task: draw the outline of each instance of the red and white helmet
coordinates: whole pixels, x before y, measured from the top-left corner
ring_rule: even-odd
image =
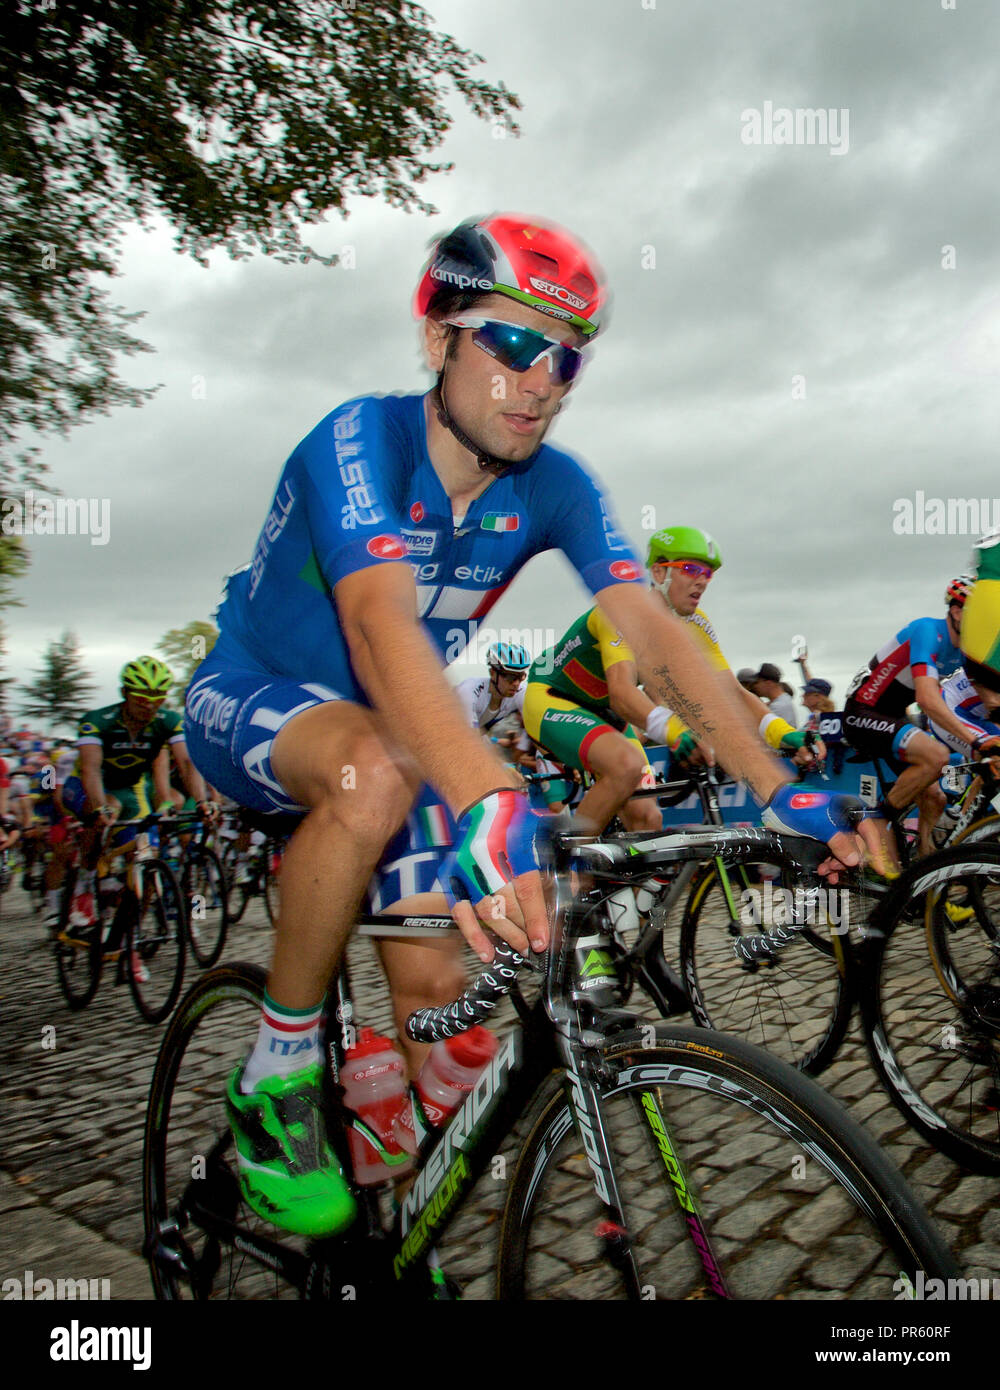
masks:
[[[963,607],[972,590],[976,580],[973,576],[963,575],[952,580],[947,587],[945,595],[945,603],[948,608],[954,603]]]
[[[492,214],[487,217],[465,221],[434,245],[415,292],[413,307],[415,316],[422,319],[438,304],[457,295],[502,293],[571,325],[589,338],[603,327],[609,300],[605,274],[590,250],[574,236],[556,224],[509,214]]]

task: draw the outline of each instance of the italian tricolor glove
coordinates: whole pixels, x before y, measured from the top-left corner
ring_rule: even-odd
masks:
[[[541,821],[531,809],[526,793],[510,789],[501,789],[488,793],[469,807],[457,820],[458,840],[442,867],[441,879],[451,904],[460,896],[468,896],[474,903],[499,891],[514,878],[539,868],[533,846]]]

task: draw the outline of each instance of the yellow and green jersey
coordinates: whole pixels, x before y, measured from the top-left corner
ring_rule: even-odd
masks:
[[[593,708],[607,708],[609,701],[606,671],[621,661],[635,661],[634,653],[620,632],[616,630],[598,606],[594,606],[578,619],[555,646],[539,656],[530,669],[528,680],[544,684],[573,702]]]
[[[606,671],[621,661],[636,661],[634,653],[624,637],[596,605],[574,623],[555,647],[544,653],[535,661],[529,674],[529,682],[543,682],[555,691],[578,703],[600,708],[607,707],[609,701]],[[728,670],[729,666],[719,646],[715,632],[706,615],[699,609],[689,617],[681,619],[690,626],[693,637],[713,670]]]
[[[104,787],[110,793],[135,786],[140,783],[165,744],[183,743],[182,716],[176,711],[161,709],[148,724],[135,735],[126,727],[122,717],[123,703],[119,702],[85,714],[79,726],[77,746],[98,745],[103,751],[101,774]],[[80,762],[78,758],[76,773],[80,774]]]

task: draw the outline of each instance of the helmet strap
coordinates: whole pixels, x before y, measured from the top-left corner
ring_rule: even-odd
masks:
[[[512,461],[502,459],[490,453],[477,444],[461,429],[448,410],[444,396],[444,386],[445,368],[450,352],[450,344],[432,393],[432,400],[439,423],[452,434],[459,444],[474,456],[481,471],[491,473],[495,476],[500,477],[515,465]],[[537,450],[521,463],[530,464],[538,454]]]
[[[671,601],[669,597],[670,578],[658,583],[650,576],[651,587],[660,593],[671,612],[676,616],[680,616]]]

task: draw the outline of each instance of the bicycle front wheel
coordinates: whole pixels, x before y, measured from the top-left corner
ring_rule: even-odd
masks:
[[[118,911],[128,913],[126,930],[128,978],[133,998],[141,1015],[150,1023],[161,1022],[174,1009],[183,983],[187,930],[184,905],[176,879],[168,864],[158,859],[149,859],[136,866],[139,877],[139,897],[128,892]]]
[[[62,890],[59,921],[55,936],[54,946],[59,986],[70,1009],[77,1010],[84,1008],[91,1002],[99,984],[103,962],[102,928],[98,919],[86,924],[74,923],[73,912],[78,869],[72,866],[67,871]]]
[[[976,1172],[1000,1174],[1000,849],[975,843],[929,856],[904,875],[894,888],[871,945],[871,970],[865,972],[862,1010],[872,1061],[887,1091],[908,1122],[942,1153]]]
[[[711,862],[695,876],[682,920],[680,944],[681,968],[696,1024],[732,1034],[763,1048],[798,1068],[816,1076],[832,1061],[848,1029],[853,1005],[853,988],[848,984],[849,950],[840,911],[849,898],[828,893],[810,896],[786,874],[773,881],[756,872],[773,866],[758,865],[728,869]],[[737,956],[733,945],[739,938],[764,933],[792,923],[797,915],[808,923],[793,938],[759,958],[747,960]]]
[[[185,997],[168,1026],[154,1072],[145,1126],[142,1175],[146,1254],[156,1297],[172,1301],[212,1299],[269,1299],[298,1297],[301,1289],[283,1273],[285,1260],[301,1259],[302,1240],[276,1230],[243,1204],[238,1181],[237,1162],[224,1106],[225,1083],[251,1047],[263,1004],[265,971],[250,964],[223,964],[202,976]]]
[[[877,1145],[832,1098],[805,1076],[758,1049],[719,1034],[658,1026],[652,1047],[648,1028],[637,1030],[602,1048],[601,1112],[622,1202],[623,1228],[608,1221],[568,1102],[564,1076],[554,1074],[539,1090],[533,1122],[515,1172],[501,1226],[497,1294],[502,1299],[619,1299],[631,1296],[665,1300],[724,1296],[748,1299],[890,1299],[903,1292],[918,1270],[946,1279],[958,1272],[952,1258],[905,1182]],[[626,1266],[630,1247],[638,1279]]]
[[[198,965],[203,968],[213,966],[223,951],[229,927],[228,893],[222,868],[218,858],[212,850],[191,848],[185,860],[182,877],[182,891],[188,919],[188,938],[192,953]]]

